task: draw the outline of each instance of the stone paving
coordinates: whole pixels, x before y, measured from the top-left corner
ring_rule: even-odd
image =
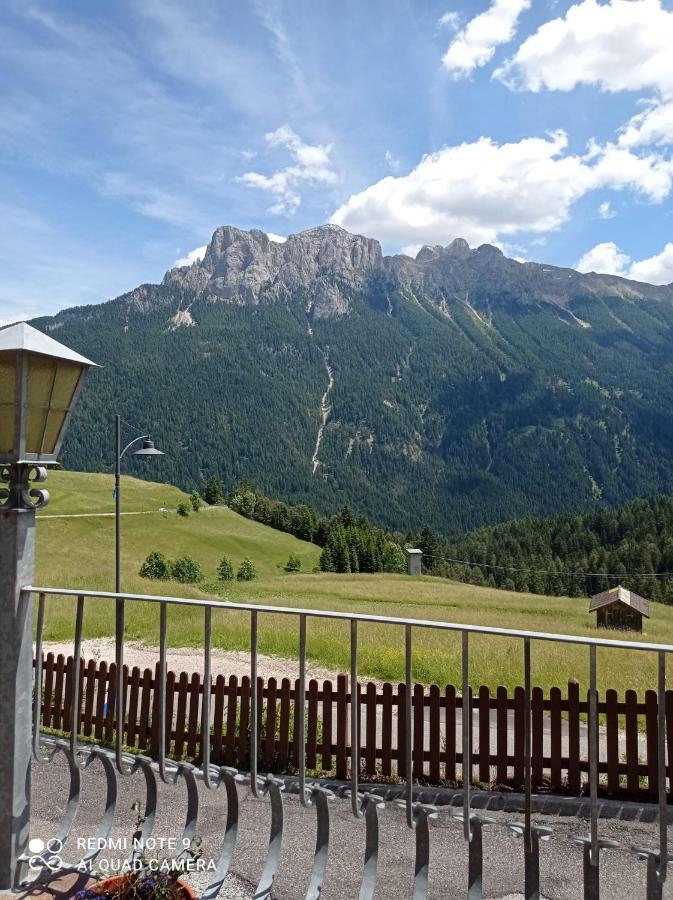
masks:
[[[608,900],[629,900],[645,896],[645,865],[630,852],[631,845],[657,846],[656,808],[634,804],[604,803],[601,810],[600,835],[617,841],[621,849],[604,852],[601,867],[602,896]],[[587,804],[540,796],[536,801],[534,821],[553,826],[553,839],[542,845],[540,869],[543,895],[551,900],[579,900],[583,897],[581,849],[572,838],[588,833]],[[506,824],[520,817],[521,797],[477,793],[473,799],[495,822],[485,831],[484,895],[488,898],[520,897],[523,886],[523,843],[512,836]],[[431,831],[430,900],[463,900],[466,894],[467,852],[460,825],[451,817],[460,802],[460,791],[429,791],[422,799],[439,802],[438,817]],[[331,837],[327,881],[320,900],[345,900],[358,897],[365,842],[365,824],[353,819],[348,799],[338,795],[331,804]],[[224,900],[252,900],[269,839],[270,803],[254,799],[247,788],[241,787],[238,841],[231,874],[221,895]],[[274,900],[301,900],[305,896],[315,842],[315,812],[303,809],[288,783],[281,865],[273,890]],[[406,900],[410,897],[414,858],[414,835],[406,826],[403,812],[388,801],[380,815],[381,840],[377,900]],[[47,839],[54,834],[68,789],[67,766],[58,758],[51,765],[33,765],[33,835]],[[76,837],[95,836],[104,804],[105,784],[100,763],[93,763],[83,774],[82,804],[63,855],[67,861],[76,854]],[[223,792],[210,793],[200,784],[201,813],[198,830],[204,841],[204,859],[218,856],[226,814],[226,797]],[[160,784],[155,835],[180,837],[186,809],[184,787],[180,781],[174,788]],[[112,836],[130,836],[133,829],[132,802],[144,797],[142,778],[119,780],[118,814]],[[65,880],[51,884],[47,893],[27,893],[26,897],[70,897],[79,889]],[[673,900],[673,885],[669,880],[664,886],[663,897]],[[390,801],[398,789],[380,788],[381,793]],[[343,785],[332,785],[343,796]]]

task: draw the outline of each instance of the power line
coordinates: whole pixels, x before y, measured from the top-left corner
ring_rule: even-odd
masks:
[[[556,577],[565,577],[588,578],[596,577],[617,578],[648,578],[673,577],[673,572],[659,572],[639,573],[625,572],[619,573],[597,572],[569,572],[533,569],[532,568],[482,563],[446,557],[433,554],[423,554],[427,557],[451,563],[474,567],[520,572]]]

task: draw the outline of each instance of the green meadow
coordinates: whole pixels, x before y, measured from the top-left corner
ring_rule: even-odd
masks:
[[[432,577],[410,578],[404,575],[340,575],[316,572],[320,548],[242,517],[224,507],[206,508],[183,519],[174,509],[186,496],[175,487],[123,478],[123,509],[130,514],[122,519],[123,587],[126,592],[314,609],[363,612],[378,615],[591,636],[673,643],[673,608],[655,603],[642,636],[597,630],[586,599],[530,595],[477,587]],[[114,554],[114,517],[88,514],[113,512],[112,476],[53,472],[47,483],[53,500],[37,519],[37,585],[107,591],[113,588]],[[522,682],[522,640],[489,636],[471,636],[471,683],[512,687]],[[404,630],[398,625],[364,623],[359,626],[361,675],[395,682],[404,676]],[[414,678],[425,683],[460,683],[460,635],[420,628],[414,630]],[[585,686],[588,678],[588,649],[542,641],[532,643],[533,682],[545,688],[564,685],[571,676]],[[655,659],[644,652],[598,649],[598,681],[602,688],[647,690],[656,686]],[[349,627],[347,622],[308,619],[308,656],[316,663],[339,672],[349,669]],[[198,586],[143,579],[137,573],[146,555],[155,549],[173,558],[187,554],[199,561],[206,575]],[[298,644],[297,617],[266,612],[259,616],[259,652],[296,659]],[[250,635],[250,614],[224,606],[213,614],[213,644],[226,650],[248,650]],[[171,606],[168,613],[168,639],[172,646],[199,647],[203,637],[203,615],[199,609]],[[127,637],[155,646],[158,641],[158,604],[132,601],[127,604]],[[74,598],[49,597],[44,639],[61,641],[73,638]],[[112,600],[93,599],[86,602],[84,637],[107,637],[114,633],[114,605]],[[216,566],[224,554],[232,560],[235,570],[246,555],[253,561],[259,577],[250,583],[217,583]],[[291,552],[300,557],[302,574],[286,574],[283,568]]]

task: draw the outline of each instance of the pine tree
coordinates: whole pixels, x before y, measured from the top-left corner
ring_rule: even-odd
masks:
[[[225,556],[223,557],[218,566],[218,579],[221,581],[232,581],[234,578],[234,571],[233,566],[229,558]]]
[[[203,493],[203,499],[210,505],[215,505],[223,502],[224,498],[221,480],[217,474],[212,474],[207,481]]]
[[[238,570],[236,576],[238,581],[253,581],[257,576],[257,572],[251,560],[247,557],[245,557]]]

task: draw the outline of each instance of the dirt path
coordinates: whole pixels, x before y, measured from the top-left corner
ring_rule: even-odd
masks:
[[[211,653],[211,669],[213,678],[220,674],[226,676],[235,675],[239,678],[250,673],[250,653],[243,651],[227,651],[215,649]],[[167,652],[167,668],[177,673],[184,671],[190,675],[195,672],[203,674],[203,652],[196,648],[169,648]],[[296,679],[298,675],[298,661],[290,659],[259,654],[258,659],[258,675],[266,680],[270,677]],[[154,668],[159,659],[159,648],[146,645],[140,642],[126,640],[124,652],[124,663],[130,667]],[[115,641],[111,638],[86,639],[82,643],[82,655],[85,660],[94,659],[111,663],[115,658]],[[337,673],[315,665],[307,660],[306,679],[334,680]],[[73,642],[44,642],[43,653],[73,655]]]

